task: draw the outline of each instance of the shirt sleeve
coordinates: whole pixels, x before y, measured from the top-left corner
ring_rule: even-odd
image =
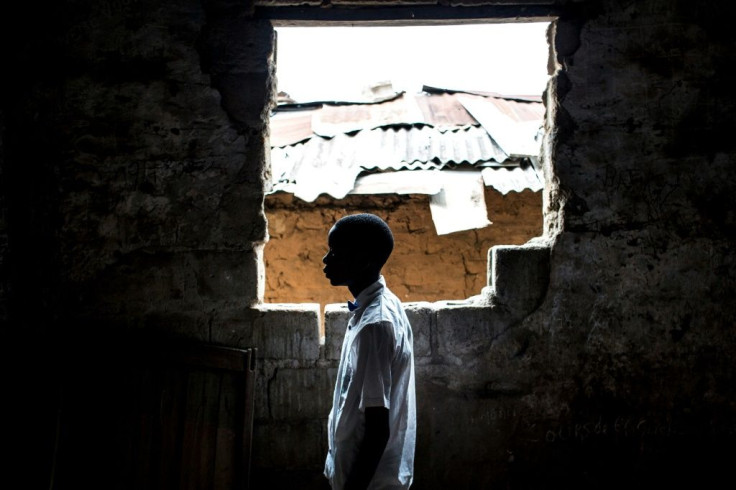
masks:
[[[389,322],[381,322],[364,326],[358,335],[358,368],[363,374],[362,386],[359,407],[360,411],[364,411],[366,407],[390,407],[391,379],[392,381],[391,370],[394,348],[393,325]]]

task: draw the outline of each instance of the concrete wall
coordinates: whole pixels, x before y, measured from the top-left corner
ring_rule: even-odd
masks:
[[[733,6],[725,2],[592,1],[559,2],[561,17],[553,34],[556,72],[546,93],[549,130],[543,157],[547,176],[544,237],[522,247],[497,247],[490,252],[488,287],[467,304],[419,303],[408,305],[416,336],[419,425],[415,488],[703,488],[728,475],[736,441],[734,307],[734,140],[731,136],[734,102]],[[252,10],[241,2],[142,0],[16,6],[3,48],[5,64],[12,69],[3,93],[3,205],[6,209],[4,263],[11,264],[1,292],[8,307],[5,333],[12,352],[8,360],[24,368],[9,389],[23,413],[25,445],[13,453],[34,461],[34,471],[22,474],[30,489],[47,483],[57,399],[53,377],[63,368],[65,346],[75,342],[105,349],[127,332],[174,335],[237,346],[257,346],[260,352],[253,464],[259,488],[324,488],[320,472],[325,449],[324,427],[344,312],[340,305],[327,310],[325,344],[320,345],[317,305],[277,306],[262,304],[263,270],[260,256],[267,233],[262,204],[267,168],[266,122],[273,82],[270,23],[250,18]]]
[[[291,195],[282,193],[268,195],[264,203],[268,220],[269,240],[264,248],[266,282],[264,301],[270,303],[341,303],[350,298],[347,289],[331,287],[322,272],[322,257],[326,250],[327,233],[336,220],[347,214],[371,212],[383,217],[392,228],[395,239],[395,250],[383,270],[393,292],[404,301],[432,301],[465,299],[478,294],[487,283],[487,252],[493,245],[506,244],[520,245],[542,234],[542,193],[529,191],[502,194],[491,187],[485,187],[485,200],[491,225],[484,228],[457,232],[438,236],[433,224],[427,195],[382,195],[372,196],[350,195],[339,201],[324,195],[313,203],[306,203]]]

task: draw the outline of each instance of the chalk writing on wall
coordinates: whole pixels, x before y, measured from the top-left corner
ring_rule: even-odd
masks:
[[[547,443],[566,442],[583,442],[592,438],[633,438],[654,437],[665,438],[679,435],[671,420],[631,416],[624,416],[606,417],[600,416],[595,420],[565,423],[548,428],[545,433],[544,439]]]

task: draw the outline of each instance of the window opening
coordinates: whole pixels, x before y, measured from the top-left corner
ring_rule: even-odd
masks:
[[[341,215],[371,211],[385,218],[396,235],[396,248],[384,269],[393,291],[404,301],[462,300],[479,293],[486,284],[488,249],[497,244],[519,245],[543,233],[542,175],[537,160],[541,143],[544,109],[541,98],[547,82],[548,49],[546,35],[547,23],[531,23],[382,27],[277,27],[276,69],[278,97],[270,121],[272,185],[265,202],[270,238],[264,249],[266,280],[264,300],[271,303],[341,303],[350,298],[347,289],[331,287],[322,274],[322,259],[328,229]]]

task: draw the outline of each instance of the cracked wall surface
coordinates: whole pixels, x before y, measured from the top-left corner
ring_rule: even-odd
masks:
[[[416,338],[419,430],[415,488],[703,488],[726,476],[736,445],[734,301],[736,269],[734,257],[734,139],[729,135],[735,106],[733,41],[728,24],[736,12],[727,2],[592,1],[538,2],[560,14],[549,37],[554,47],[553,74],[546,93],[547,129],[542,161],[545,168],[544,235],[522,246],[490,250],[486,288],[468,301],[408,304]],[[2,45],[11,70],[2,99],[2,196],[0,301],[8,345],[33,345],[34,360],[11,387],[28,420],[26,436],[37,471],[25,475],[31,488],[47,482],[58,396],[56,382],[70,347],[113,348],[122,335],[165,336],[259,349],[253,465],[256,488],[324,488],[325,425],[345,309],[335,304],[325,312],[325,339],[319,334],[320,310],[316,304],[270,305],[263,303],[263,247],[268,237],[263,202],[268,173],[267,118],[273,86],[273,29],[255,5],[221,0],[215,2],[144,0],[128,2],[73,2],[41,9],[16,4],[13,20],[27,34]],[[530,12],[534,2],[491,2],[488,13]],[[426,2],[379,3],[425,9]],[[275,0],[262,5],[292,5]]]

